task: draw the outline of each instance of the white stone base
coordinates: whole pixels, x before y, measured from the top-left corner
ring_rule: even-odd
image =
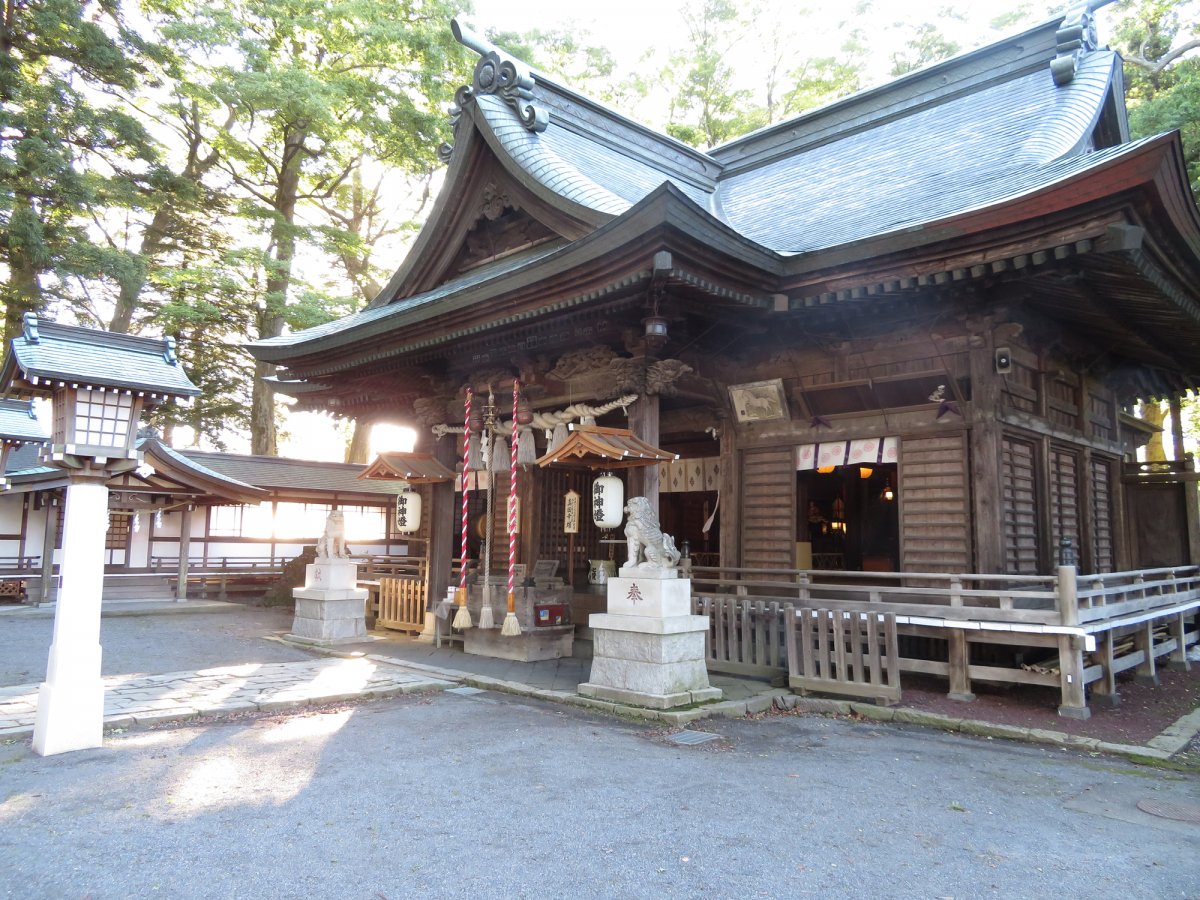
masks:
[[[578,686],[580,695],[662,710],[721,698],[721,691],[709,685],[705,655],[705,638],[710,626],[708,617],[690,614],[690,579],[668,579],[637,575],[612,579],[608,583],[608,613],[590,615],[589,624],[594,638],[592,667],[588,681]]]
[[[367,590],[355,588],[333,589],[318,589],[307,587],[294,589],[295,609],[292,632],[289,637],[308,643],[321,644],[331,644],[363,641],[367,635],[365,620],[365,602],[368,595]]]
[[[44,683],[40,686],[33,739],[33,751],[43,756],[102,746],[104,701],[103,685],[98,676],[93,679],[81,679],[71,682],[54,684]]]
[[[330,589],[335,590],[356,589],[358,580],[358,566],[354,561],[347,559],[319,559],[315,562],[306,566],[306,577],[304,589]]]
[[[622,615],[663,618],[689,615],[691,611],[690,580],[674,578],[670,579],[653,577],[664,570],[659,570],[653,575],[625,575],[609,579],[608,583],[607,612],[612,615]]]

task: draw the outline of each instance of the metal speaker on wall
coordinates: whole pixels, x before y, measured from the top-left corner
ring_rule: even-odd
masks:
[[[397,533],[411,534],[420,530],[422,509],[422,496],[404,482],[396,497],[395,526]]]
[[[618,527],[623,519],[624,487],[622,480],[610,472],[606,472],[595,480],[592,485],[592,512],[595,525],[602,529],[610,529]]]
[[[1012,357],[1010,349],[1006,347],[1000,347],[995,350],[994,356],[995,368],[996,374],[1009,374],[1012,369]]]

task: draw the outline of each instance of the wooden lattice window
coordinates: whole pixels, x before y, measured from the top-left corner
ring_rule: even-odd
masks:
[[[1061,564],[1061,541],[1066,538],[1072,542],[1074,563],[1079,564],[1081,547],[1080,536],[1079,483],[1079,461],[1076,451],[1055,447],[1050,450],[1050,500],[1052,551],[1055,562]]]
[[[1002,469],[1003,539],[1005,570],[1007,574],[1020,575],[1038,574],[1038,511],[1036,481],[1036,452],[1033,443],[1007,437],[1002,440]]]
[[[1092,529],[1091,534],[1091,559],[1094,572],[1103,573],[1115,571],[1114,531],[1112,517],[1113,510],[1112,495],[1112,465],[1108,460],[1092,459],[1090,466],[1090,497]]]
[[[539,559],[554,559],[574,570],[586,568],[591,554],[602,554],[606,559],[609,545],[600,545],[601,531],[595,525],[590,512],[591,482],[595,476],[589,472],[573,470],[547,468],[538,473],[542,480],[538,513],[540,532],[537,555]],[[579,519],[579,530],[574,543],[575,557],[568,563],[569,538],[563,531],[564,499],[567,490],[573,490],[581,496],[581,513]],[[610,532],[611,537],[620,538],[620,532]],[[560,568],[560,575],[566,573]]]
[[[120,514],[110,513],[107,532],[105,538],[105,550],[127,550],[130,538],[132,516]]]

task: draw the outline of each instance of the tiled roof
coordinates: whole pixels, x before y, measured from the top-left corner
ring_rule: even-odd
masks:
[[[1064,159],[1086,160],[1082,150],[1103,104],[1118,58],[1111,52],[1096,52],[1086,56],[1073,82],[1056,87],[1048,67],[853,132],[723,180],[718,192],[720,215],[739,232],[779,252],[791,254],[840,245],[970,209],[1015,193],[1017,184],[1028,188],[1053,181]]]
[[[23,332],[12,339],[10,352],[0,373],[0,385],[11,390],[15,379],[48,388],[59,382],[92,386],[125,389],[175,397],[192,397],[201,393],[189,379],[175,356],[173,343],[163,339],[154,339],[41,321],[27,315]]]
[[[49,433],[36,419],[31,401],[0,399],[0,443],[15,445],[30,443],[43,443],[49,440]]]
[[[347,493],[395,495],[395,482],[358,480],[358,476],[363,470],[363,465],[300,460],[284,458],[186,450],[179,452],[186,458],[211,470],[245,483],[270,490],[316,491],[324,493]]]

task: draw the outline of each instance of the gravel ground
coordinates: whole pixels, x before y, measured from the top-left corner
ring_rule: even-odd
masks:
[[[229,612],[107,617],[101,623],[102,674],[157,674],[255,662],[285,662],[312,659],[311,653],[262,639],[263,634],[290,629],[293,614],[289,609],[241,606]],[[38,683],[44,679],[53,629],[53,618],[0,617],[0,686]]]

